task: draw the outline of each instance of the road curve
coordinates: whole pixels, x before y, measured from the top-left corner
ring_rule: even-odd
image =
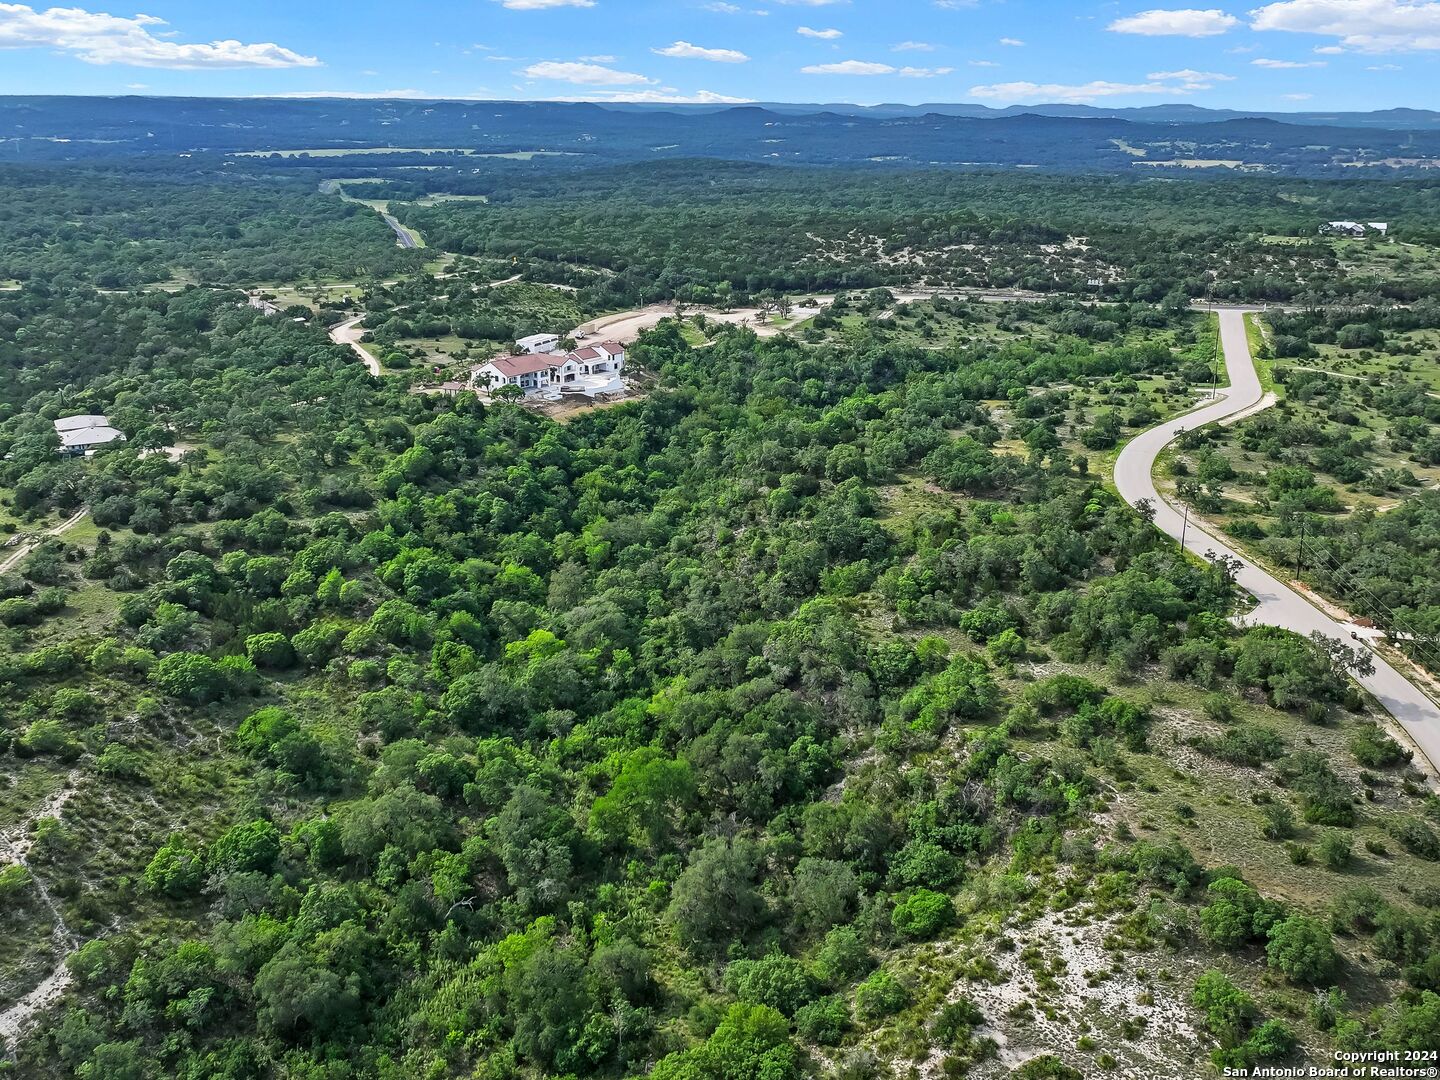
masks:
[[[1230,384],[1213,403],[1149,429],[1125,445],[1115,464],[1115,484],[1120,494],[1132,507],[1144,498],[1154,504],[1154,524],[1177,541],[1183,534],[1186,549],[1200,556],[1227,555],[1241,562],[1237,583],[1256,598],[1256,608],[1236,620],[1243,625],[1267,625],[1285,628],[1305,636],[1318,632],[1349,645],[1352,627],[1328,616],[1293,589],[1197,525],[1192,517],[1187,528],[1182,511],[1159,495],[1152,476],[1157,455],[1185,429],[1194,429],[1255,408],[1265,396],[1249,348],[1244,321],[1245,308],[1220,308],[1218,312],[1223,350]],[[1375,673],[1358,680],[1399,723],[1433,767],[1440,764],[1440,707],[1383,658],[1372,652]]]
[[[381,364],[377,357],[360,342],[366,331],[360,325],[366,316],[363,313],[333,327],[329,333],[332,342],[350,347],[360,358],[371,375],[378,378],[381,374]]]

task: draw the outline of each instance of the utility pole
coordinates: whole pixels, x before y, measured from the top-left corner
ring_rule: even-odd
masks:
[[[1296,581],[1300,580],[1303,551],[1303,545],[1305,529],[1305,519],[1303,514],[1300,519],[1300,530],[1296,553],[1295,570]]]
[[[1184,515],[1182,525],[1182,534],[1179,544],[1182,555],[1185,549],[1185,542],[1188,531],[1188,503],[1183,504]]]

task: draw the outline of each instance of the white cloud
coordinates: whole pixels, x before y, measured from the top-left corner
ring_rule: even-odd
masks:
[[[987,60],[971,60],[967,62],[970,66],[984,68],[997,68],[1001,65],[996,62]]]
[[[1309,93],[1288,93],[1281,96],[1286,100],[1295,101],[1304,101],[1309,100],[1314,96]]]
[[[930,52],[935,50],[935,46],[926,42],[910,41],[906,41],[893,45],[891,51],[897,52],[912,51]]]
[[[707,3],[702,5],[702,9],[713,13],[728,14],[739,14],[742,9],[737,5],[719,0],[714,0],[714,2]]]
[[[1342,45],[1360,51],[1373,53],[1430,50],[1440,50],[1440,3],[1411,0],[1283,0],[1251,11],[1252,29],[1259,31],[1286,31],[1337,37]]]
[[[795,32],[799,35],[822,40],[834,40],[843,36],[842,31],[833,28],[817,29],[806,26],[799,26]]]
[[[532,10],[541,10],[565,7],[578,7],[587,8],[595,6],[595,0],[498,0],[506,9],[523,11]]]
[[[685,41],[681,40],[663,48],[652,48],[650,52],[673,58],[695,59],[723,63],[745,63],[751,58],[744,53],[736,50],[726,49],[704,48]]]
[[[1226,74],[1211,72],[1203,72],[1191,69],[1183,69],[1178,71],[1162,72],[1153,72],[1147,75],[1147,79],[1155,81],[1177,81],[1185,83],[1234,81],[1235,76]]]
[[[897,70],[892,66],[887,64],[854,60],[840,62],[805,66],[800,70],[804,74],[871,76],[894,74]]]
[[[977,98],[997,99],[1013,103],[1085,102],[1108,97],[1159,94],[1177,95],[1187,92],[1186,88],[1158,82],[1131,84],[1097,81],[1081,85],[1053,84],[1038,84],[1033,82],[1020,81],[971,87],[968,94]]]
[[[1318,46],[1313,49],[1313,52],[1319,55],[1340,55],[1345,53],[1346,51],[1342,46],[1334,45],[1328,46]]]
[[[798,6],[819,7],[835,5],[849,2],[849,0],[776,0],[777,3],[789,6]]]
[[[929,78],[947,75],[953,73],[955,69],[951,67],[941,67],[933,68],[911,67],[907,66],[900,69],[898,73],[901,77],[910,78]]]
[[[208,43],[184,43],[172,40],[173,32],[153,30],[166,25],[163,19],[141,14],[126,18],[74,8],[52,8],[42,11],[20,4],[0,3],[0,49],[49,48],[73,54],[85,62],[98,65],[121,64],[140,67],[188,70],[211,68],[281,68],[322,66],[320,60],[271,43],[246,44],[235,40],[219,40]]]
[[[935,7],[947,10],[960,10],[973,8],[977,6],[979,0],[932,0]]]
[[[621,71],[599,65],[579,62],[558,62],[546,61],[533,64],[523,70],[524,75],[531,78],[568,82],[576,85],[613,86],[652,83],[656,81],[639,74]]]
[[[1250,62],[1254,66],[1275,70],[1284,70],[1322,67],[1326,66],[1326,61],[1295,61],[1266,58],[1258,58]]]
[[[591,55],[581,56],[577,59],[588,63],[607,64],[616,63],[617,57],[613,55],[603,55]]]
[[[1208,37],[1222,34],[1238,25],[1240,20],[1219,9],[1181,9],[1175,10],[1151,9],[1132,16],[1123,17],[1112,22],[1107,28],[1112,32],[1150,36]]]
[[[1399,71],[1403,70],[1402,66],[1391,63],[1372,65],[1367,66],[1366,70],[1381,72]]]
[[[1022,40],[1009,37],[1001,37],[998,42],[1000,45],[1010,47],[1023,47],[1026,43]]]

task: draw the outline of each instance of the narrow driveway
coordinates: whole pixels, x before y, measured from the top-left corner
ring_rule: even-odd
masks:
[[[20,544],[15,551],[0,561],[0,573],[5,573],[10,571],[35,549],[44,538],[59,536],[80,523],[88,515],[88,508],[83,507],[63,522],[45,531],[40,538]]]
[[[1256,407],[1264,395],[1249,348],[1244,323],[1245,309],[1225,308],[1218,311],[1223,350],[1230,383],[1215,402],[1186,415],[1161,424],[1137,436],[1122,450],[1115,465],[1115,484],[1122,497],[1133,506],[1144,498],[1154,505],[1156,526],[1178,541],[1184,532],[1186,549],[1201,556],[1228,555],[1242,563],[1237,579],[1240,586],[1256,598],[1255,609],[1236,620],[1243,625],[1268,625],[1288,629],[1307,637],[1315,631],[1349,645],[1351,627],[1333,619],[1291,588],[1201,528],[1191,518],[1187,528],[1182,510],[1159,496],[1152,475],[1157,455],[1185,429],[1194,429]],[[1440,763],[1440,707],[1380,656],[1372,653],[1376,671],[1359,681],[1395,719],[1434,766]]]
[[[360,325],[366,315],[361,314],[332,328],[329,335],[332,341],[337,344],[347,345],[356,352],[372,376],[379,378],[381,372],[381,364],[376,356],[360,343],[365,331]]]

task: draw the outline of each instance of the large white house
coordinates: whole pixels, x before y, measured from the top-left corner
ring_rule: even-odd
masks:
[[[60,453],[73,455],[88,454],[98,447],[127,440],[125,434],[112,426],[107,416],[98,414],[83,414],[55,419],[53,423],[61,442]]]
[[[591,396],[623,390],[621,375],[625,364],[625,345],[615,341],[606,341],[563,354],[535,354],[498,358],[479,366],[471,376],[471,386],[490,391],[506,385],[518,386],[527,394],[554,400],[569,393]]]

